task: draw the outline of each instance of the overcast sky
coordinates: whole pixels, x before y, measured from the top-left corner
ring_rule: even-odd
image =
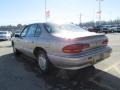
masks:
[[[51,11],[50,12],[50,17],[48,21],[52,22],[61,23],[66,23],[70,22],[79,23],[80,12],[82,15],[82,22],[91,21],[95,20],[94,21],[98,20],[98,14],[97,16],[98,6],[98,1],[96,0],[47,0],[47,10]],[[44,4],[45,0],[0,0],[0,25],[15,25],[20,23],[23,24],[27,24],[37,22],[44,22],[45,20],[44,14],[45,10],[44,8],[45,6]],[[102,20],[113,20],[119,18],[120,18],[120,0],[105,0],[101,2],[102,12]]]

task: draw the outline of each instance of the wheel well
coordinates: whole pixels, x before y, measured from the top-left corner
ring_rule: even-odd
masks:
[[[34,56],[37,57],[38,50],[39,52],[40,50],[45,52],[46,53],[47,53],[44,49],[40,47],[36,47],[33,52]]]

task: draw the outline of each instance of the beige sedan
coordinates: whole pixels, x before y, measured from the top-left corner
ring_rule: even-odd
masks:
[[[109,47],[108,46],[108,38],[104,35],[106,34],[98,34],[93,32],[89,32],[83,29],[78,26],[73,24],[59,25],[48,23],[34,23],[36,24],[31,24],[26,26],[22,31],[20,35],[14,35],[16,36],[12,38],[12,42],[13,50],[16,56],[19,52],[25,53],[24,54],[33,58],[37,61],[41,71],[44,73],[51,71],[55,67],[57,67],[63,69],[79,69],[93,65],[109,57],[111,53],[112,49]]]

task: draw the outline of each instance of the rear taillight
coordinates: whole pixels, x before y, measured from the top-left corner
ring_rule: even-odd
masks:
[[[79,53],[85,49],[89,48],[91,46],[88,44],[74,44],[66,46],[63,48],[63,52],[66,53]]]
[[[102,44],[105,45],[109,44],[108,43],[108,39],[104,40],[103,40]]]

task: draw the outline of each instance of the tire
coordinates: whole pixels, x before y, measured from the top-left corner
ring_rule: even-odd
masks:
[[[40,50],[37,55],[37,59],[38,65],[40,69],[43,74],[47,74],[51,72],[51,69],[52,71],[54,67],[53,66],[50,62],[45,52],[41,50]]]
[[[14,44],[12,44],[13,50],[14,55],[16,56],[20,53],[19,52],[15,47]]]

